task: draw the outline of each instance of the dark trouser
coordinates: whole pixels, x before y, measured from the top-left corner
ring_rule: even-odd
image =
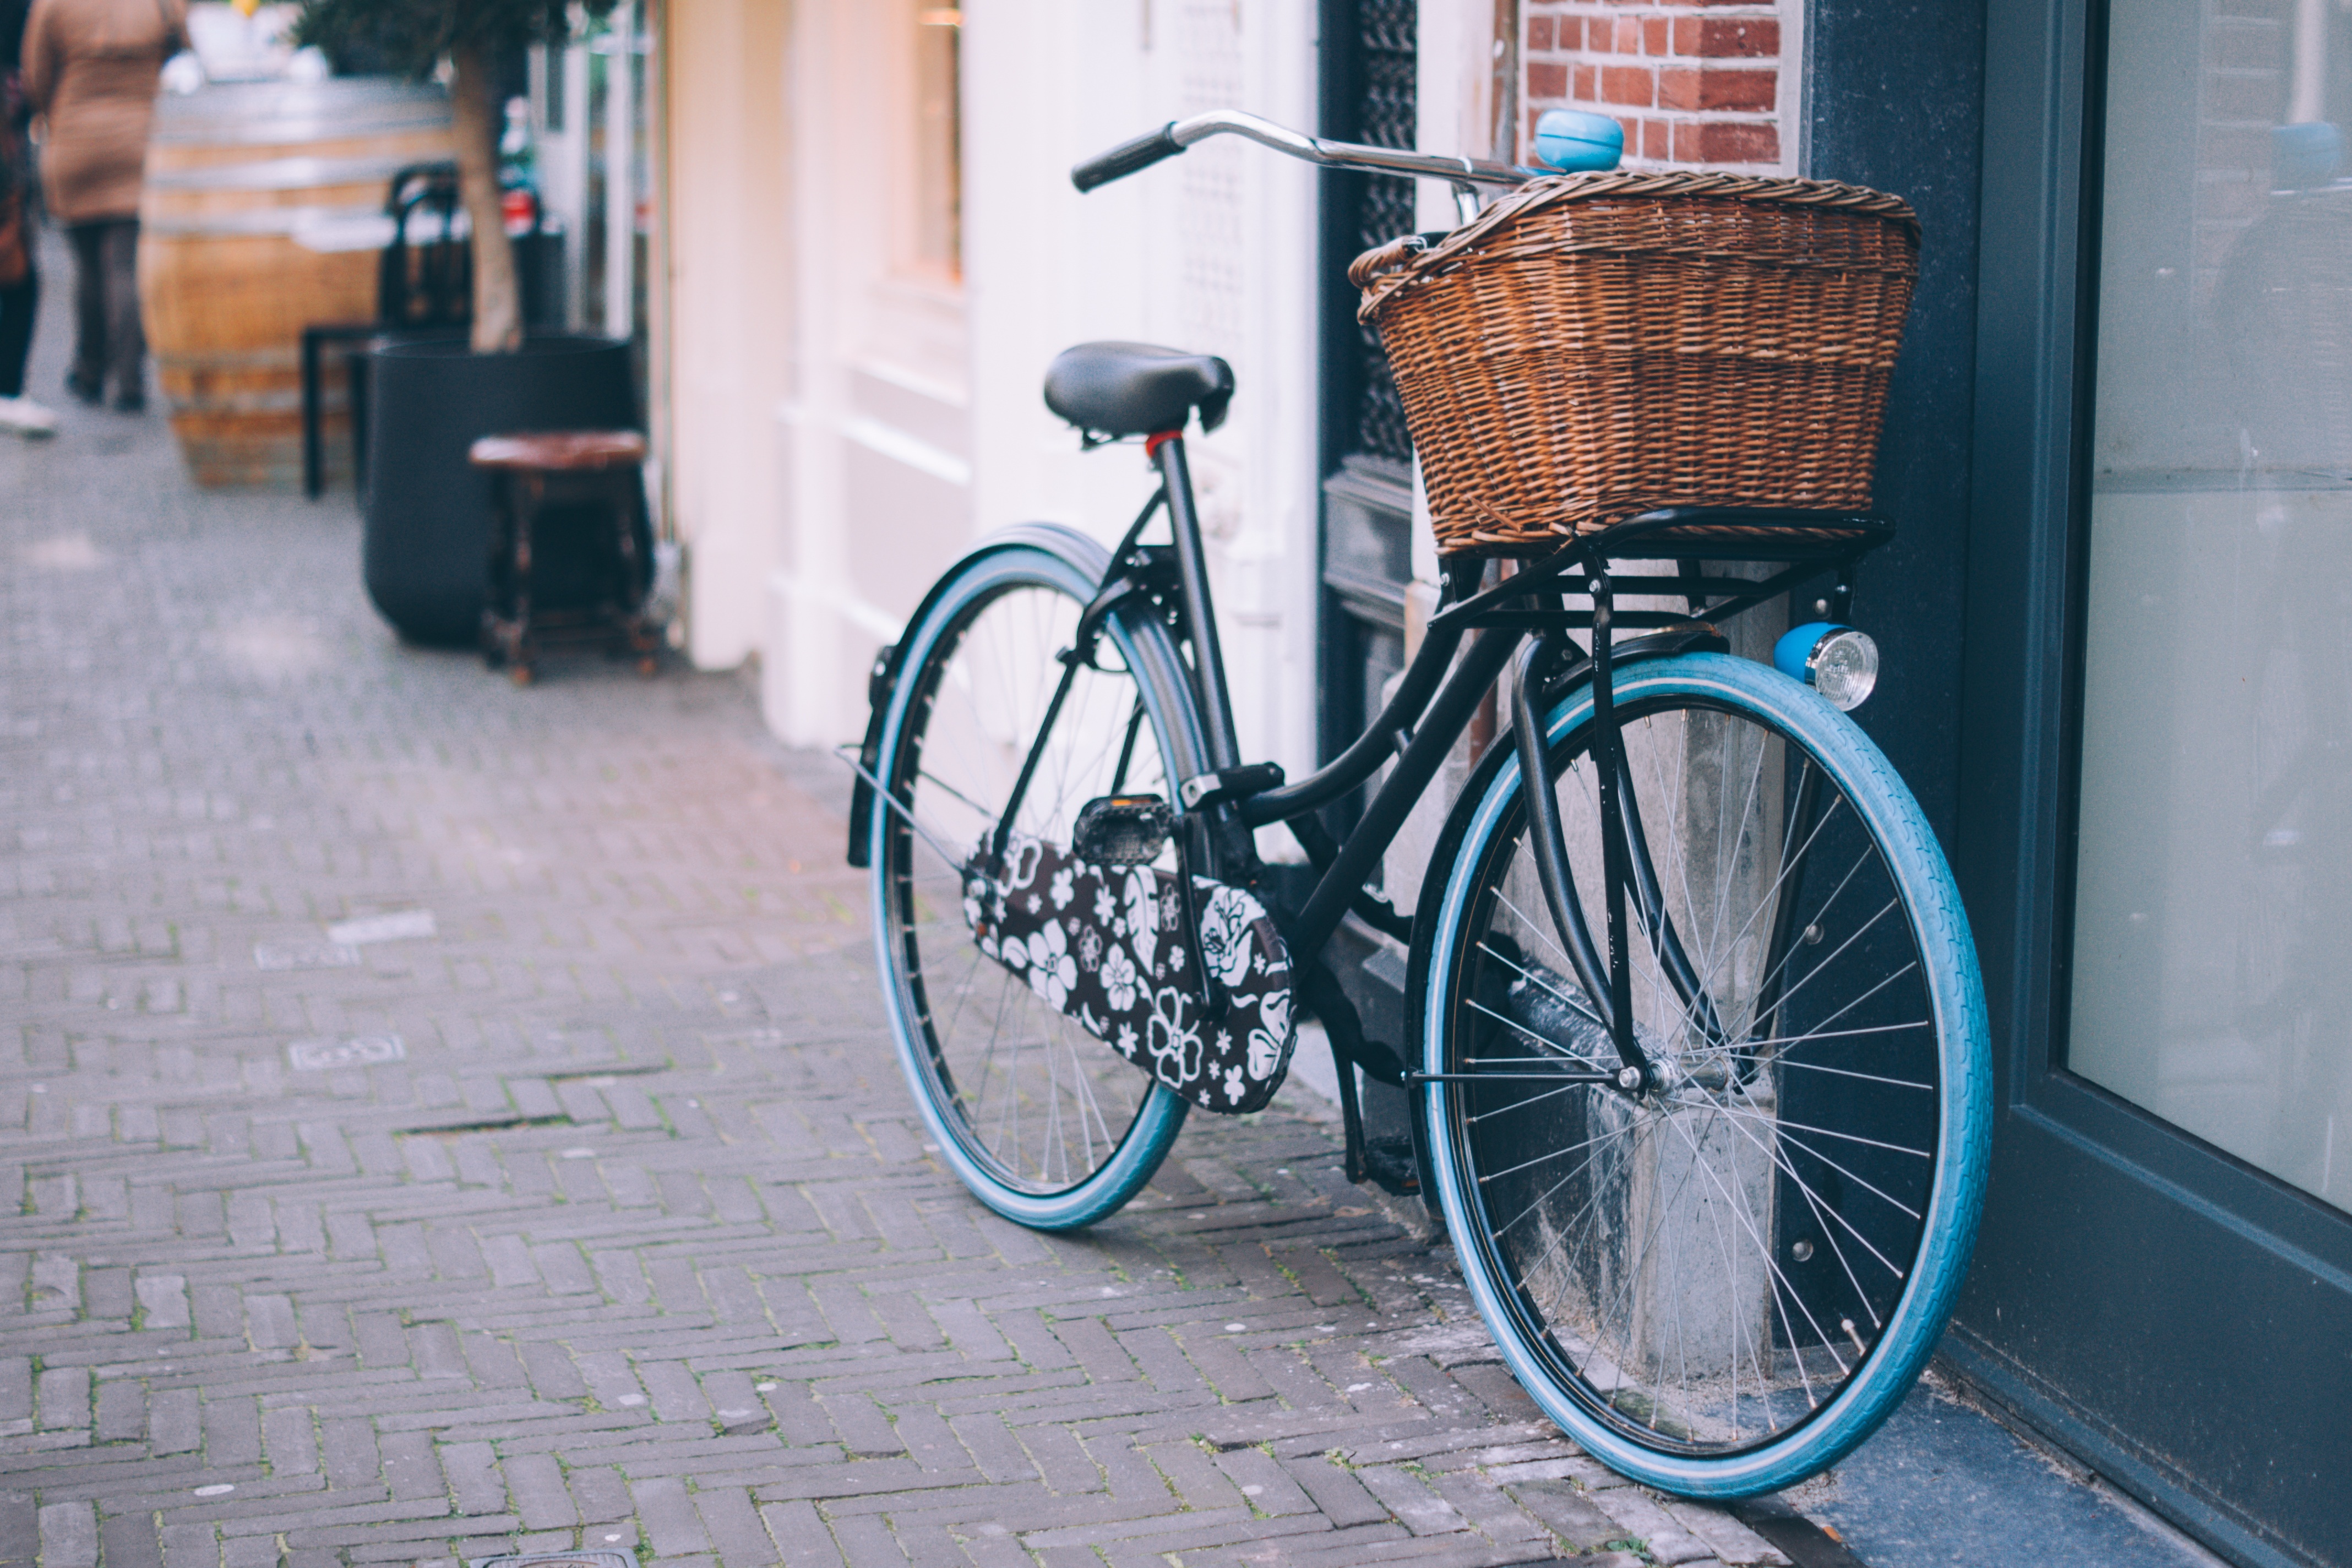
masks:
[[[26,276],[16,283],[0,288],[0,398],[22,395],[25,366],[28,356],[38,297],[38,274],[28,268]]]
[[[77,342],[70,379],[80,395],[96,398],[110,375],[119,399],[143,399],[145,347],[137,291],[136,258],[139,225],[136,218],[120,218],[70,226],[67,229],[77,264],[76,310]]]

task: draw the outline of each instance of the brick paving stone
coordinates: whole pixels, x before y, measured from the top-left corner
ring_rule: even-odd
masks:
[[[1538,1418],[1487,1346],[1450,1262],[1344,1182],[1328,1112],[1295,1089],[1247,1121],[1197,1116],[1149,1192],[1084,1236],[1038,1237],[981,1209],[926,1149],[880,1023],[860,878],[840,863],[846,774],[765,736],[750,681],[671,668],[652,682],[593,659],[554,661],[519,691],[462,651],[404,647],[366,605],[349,502],[193,491],[160,422],[71,410],[57,440],[0,452],[0,1561],[60,1568],[326,1568],[604,1546],[685,1565],[1507,1563],[1641,1536],[1659,1561],[1771,1563],[1729,1518],[1616,1484]],[[408,934],[339,947],[328,926],[382,916]],[[320,1048],[394,1058],[309,1067]],[[54,313],[37,341],[53,360],[67,332]]]

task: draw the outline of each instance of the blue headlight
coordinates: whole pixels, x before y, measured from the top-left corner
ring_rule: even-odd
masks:
[[[1873,694],[1879,670],[1879,656],[1874,641],[1858,629],[1825,622],[1812,622],[1792,628],[1776,642],[1772,662],[1781,672],[1813,687],[1824,699],[1842,710],[1852,710]]]

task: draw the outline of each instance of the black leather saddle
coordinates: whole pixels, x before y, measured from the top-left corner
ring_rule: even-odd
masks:
[[[1235,385],[1232,371],[1223,359],[1142,343],[1105,342],[1076,345],[1055,357],[1045,381],[1045,400],[1052,411],[1090,435],[1111,437],[1144,436],[1181,429],[1196,408],[1203,429],[1214,429],[1224,418]]]

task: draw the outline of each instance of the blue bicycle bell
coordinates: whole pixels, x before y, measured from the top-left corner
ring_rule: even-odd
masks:
[[[1545,111],[1538,120],[1534,140],[1535,159],[1549,168],[1563,173],[1608,171],[1617,168],[1624,150],[1624,129],[1613,117],[1588,111],[1557,109]]]
[[[1840,711],[1855,709],[1873,693],[1879,672],[1879,654],[1874,640],[1857,628],[1818,620],[1794,627],[1781,637],[1774,646],[1773,663],[1782,673],[1809,685]]]

